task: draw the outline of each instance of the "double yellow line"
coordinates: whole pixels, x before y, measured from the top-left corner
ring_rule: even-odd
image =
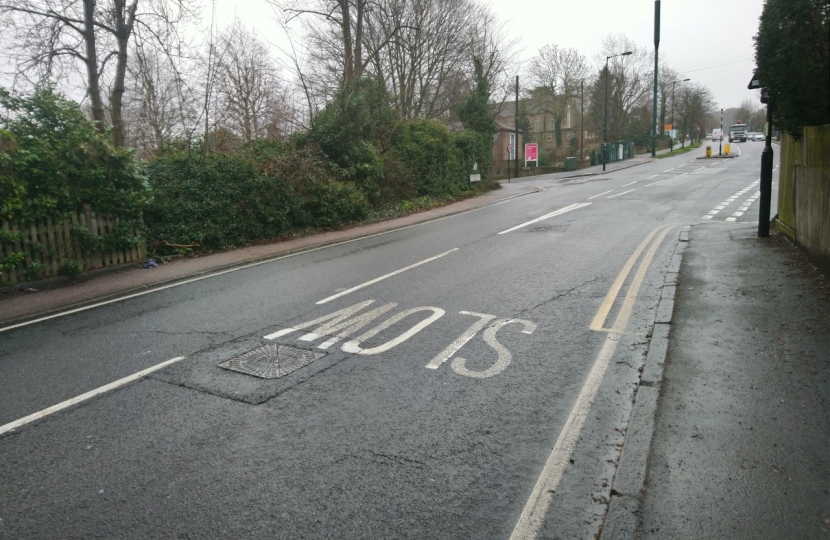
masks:
[[[590,329],[595,331],[621,333],[625,330],[629,320],[638,294],[646,273],[661,243],[675,225],[670,224],[657,227],[651,231],[633,253],[622,269],[608,292],[590,325]],[[605,327],[607,317],[619,295],[621,289],[635,264],[650,242],[651,246],[642,260],[632,281],[628,288],[622,305],[614,321],[613,325],[609,328]],[[655,236],[656,240],[651,243]]]

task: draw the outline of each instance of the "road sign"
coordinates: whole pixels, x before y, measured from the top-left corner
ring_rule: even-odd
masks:
[[[470,182],[480,182],[481,180],[481,175],[479,174],[471,174],[470,177]]]

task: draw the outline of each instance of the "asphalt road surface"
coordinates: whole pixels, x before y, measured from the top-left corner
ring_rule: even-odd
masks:
[[[665,273],[683,225],[706,220],[757,221],[761,143],[745,143],[737,159],[697,160],[703,149],[604,175],[563,180],[545,176],[520,181],[539,190],[492,206],[403,229],[282,258],[237,271],[0,332],[0,538],[566,538],[591,537],[601,523]],[[49,407],[80,396],[87,398],[61,411],[43,415]],[[109,391],[105,385],[172,361]],[[228,368],[253,370],[276,378],[260,378]]]

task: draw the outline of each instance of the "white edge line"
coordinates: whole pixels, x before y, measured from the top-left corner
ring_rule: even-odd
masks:
[[[133,374],[100,387],[32,414],[12,422],[6,424],[0,427],[0,435],[37,420],[109,391],[141,378],[155,371],[182,360],[187,357],[176,357]]]
[[[608,191],[595,195],[591,197],[588,197],[588,200],[590,200],[594,198],[599,197],[608,193],[610,193],[614,190],[608,190]]]
[[[637,189],[634,189],[630,190],[620,193],[607,197],[608,198],[612,198],[616,197],[632,192],[636,190]]]
[[[649,184],[644,187],[647,187],[652,186],[662,182],[662,180],[658,180],[660,181],[657,181],[653,183]]]
[[[575,203],[571,205],[549,213],[524,223],[518,225],[506,230],[496,233],[499,235],[505,234],[524,227],[528,225],[554,217],[576,209],[578,209],[589,205],[593,203]]]
[[[636,184],[639,181],[635,181],[631,182],[622,186],[619,187],[623,188],[621,187],[626,187],[630,185]]]
[[[619,334],[609,333],[575,402],[516,525],[511,535],[510,540],[535,539],[544,519],[547,510],[564,472],[570,457],[579,440],[582,428],[601,384],[606,370],[619,342]]]
[[[400,269],[389,273],[356,286],[316,302],[317,305],[325,304],[330,301],[346,295],[396,275],[417,267],[445,256],[451,253],[459,250],[459,248],[454,248],[440,254],[426,259]]]
[[[659,174],[655,174],[655,175],[650,176],[652,177],[647,178],[647,180],[650,179],[654,178],[658,176],[659,176]]]
[[[45,316],[0,328],[1,332],[88,310],[137,297],[207,279],[277,261],[284,259],[367,239],[400,231],[419,226],[433,223],[498,205],[508,201],[525,195],[540,192],[541,188],[537,190],[510,196],[487,205],[424,221],[410,225],[321,246],[313,247],[299,251],[243,265],[197,277],[180,281],[139,292]]]

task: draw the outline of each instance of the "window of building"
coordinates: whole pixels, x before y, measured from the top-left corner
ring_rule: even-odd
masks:
[[[510,161],[515,159],[516,143],[516,133],[509,133],[509,157]]]
[[[551,142],[552,140],[552,136],[553,135],[549,134],[547,136],[547,142]]]
[[[540,123],[539,119],[535,119],[534,124],[534,130],[535,132],[539,132],[540,130]]]
[[[550,126],[549,131],[555,131],[555,119],[550,119]]]
[[[571,111],[570,106],[567,106],[566,110],[565,127],[567,128],[571,128]]]

